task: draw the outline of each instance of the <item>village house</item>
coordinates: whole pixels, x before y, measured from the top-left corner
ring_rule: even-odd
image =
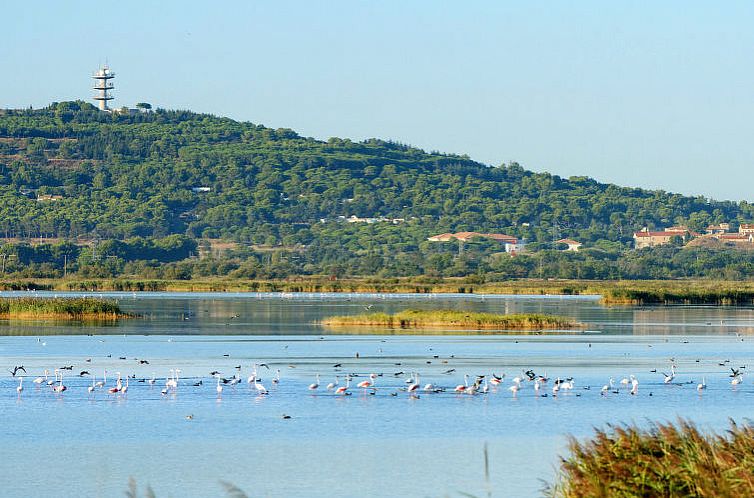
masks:
[[[690,234],[689,230],[685,227],[670,227],[672,228],[661,231],[650,231],[646,228],[638,232],[635,232],[633,236],[635,243],[635,248],[640,249],[646,247],[652,247],[669,243],[673,237],[681,236],[685,241]]]
[[[579,250],[582,245],[581,243],[576,241],[572,239],[566,239],[568,238],[564,239],[561,239],[557,241],[556,240],[556,244],[563,244],[567,245],[566,251],[575,251],[575,252],[579,251]]]
[[[459,232],[457,233],[445,233],[429,237],[427,240],[434,242],[448,242],[453,241],[468,242],[475,238],[484,238],[494,240],[503,246],[506,252],[513,253],[521,251],[525,245],[524,241],[520,241],[516,237],[504,234],[469,232]]]
[[[721,223],[716,225],[709,225],[706,229],[706,234],[722,234],[726,233],[730,231],[730,223]]]
[[[738,229],[739,234],[746,234],[746,235],[750,234],[754,234],[754,224],[740,224],[739,227],[739,231]]]

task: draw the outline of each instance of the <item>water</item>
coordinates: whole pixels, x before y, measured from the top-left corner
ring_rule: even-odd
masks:
[[[749,379],[735,389],[730,386],[729,367],[749,366],[754,355],[754,309],[735,307],[602,307],[594,298],[550,297],[210,294],[114,294],[124,309],[144,315],[142,319],[121,321],[116,325],[0,322],[0,362],[6,372],[0,379],[0,439],[5,457],[0,463],[3,496],[123,496],[132,475],[142,493],[149,484],[158,497],[226,496],[222,482],[233,483],[252,497],[409,496],[487,496],[538,496],[543,480],[551,480],[569,434],[584,438],[606,423],[690,418],[706,429],[724,429],[729,416],[741,420],[749,416],[754,390]],[[372,311],[394,311],[407,308],[450,308],[513,312],[545,312],[571,316],[588,324],[587,331],[531,335],[465,335],[419,336],[329,335],[313,322],[331,314],[358,313],[370,306]],[[530,368],[553,378],[575,377],[575,389],[552,397],[552,380],[538,397],[529,384],[514,397],[508,389],[511,378]],[[502,386],[486,395],[469,396],[450,392],[465,374],[473,375],[508,374]],[[77,376],[83,369],[101,378],[106,369],[112,386],[116,372],[132,376],[127,395],[87,394],[92,378]],[[335,396],[323,386],[348,372],[358,374],[353,385],[376,371],[376,394],[351,386],[352,396]],[[60,396],[30,383],[42,370],[71,365],[63,380],[69,389]],[[638,396],[598,394],[611,375],[617,380],[634,373],[640,381]],[[412,371],[421,373],[421,384],[429,382],[452,389],[412,397],[400,390]],[[245,380],[253,363],[267,363],[259,372],[270,394],[262,397]],[[245,381],[217,395],[213,369],[229,378],[238,372]],[[17,382],[5,368],[23,364],[27,371],[23,394],[16,394]],[[172,368],[181,370],[177,393],[159,394]],[[677,361],[678,375],[673,385],[664,385],[661,372],[669,370],[671,356]],[[489,447],[490,475],[487,483],[484,471],[484,443]],[[314,395],[307,388],[319,372],[322,386]],[[700,396],[695,387],[705,376],[708,389]],[[158,376],[155,386],[136,380]],[[280,368],[280,384],[270,382]]]

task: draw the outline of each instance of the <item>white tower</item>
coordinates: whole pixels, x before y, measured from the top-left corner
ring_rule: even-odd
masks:
[[[107,103],[114,98],[109,92],[113,90],[114,84],[108,80],[115,78],[115,73],[110,70],[106,64],[93,74],[92,78],[95,79],[95,84],[94,89],[98,92],[93,98],[98,101],[98,106],[101,111],[108,111],[110,110]]]

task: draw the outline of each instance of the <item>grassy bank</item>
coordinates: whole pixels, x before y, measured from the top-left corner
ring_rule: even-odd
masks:
[[[566,498],[609,496],[632,497],[644,496],[679,497],[731,497],[754,496],[754,429],[751,425],[739,426],[732,421],[730,429],[723,435],[704,435],[691,422],[681,421],[677,424],[656,424],[645,430],[634,426],[609,426],[607,430],[598,430],[592,439],[582,442],[572,439],[569,443],[569,455],[562,461],[557,482],[547,488],[544,493],[549,497]]]
[[[132,316],[123,312],[115,301],[92,298],[31,298],[0,298],[0,319],[37,319],[42,318],[65,319],[78,319],[113,320]]]
[[[608,288],[603,292],[601,301],[605,304],[632,304],[636,305],[647,304],[699,304],[722,305],[745,305],[754,304],[754,289],[721,287],[716,288],[696,286],[684,288],[664,287],[660,286],[655,288],[640,287],[628,288]]]
[[[395,314],[377,313],[371,313],[347,316],[336,316],[328,318],[322,321],[323,325],[331,327],[379,327],[409,329],[453,328],[481,330],[537,330],[570,329],[580,326],[572,320],[568,318],[539,314],[520,314],[510,315],[490,313],[478,313],[450,310],[406,310]]]
[[[197,280],[162,280],[131,278],[99,279],[41,279],[0,281],[0,290],[108,291],[236,292],[386,293],[437,294],[450,293],[477,294],[544,295],[602,295],[604,304],[754,304],[754,282],[744,281],[681,280],[667,281],[596,281],[574,280],[542,280],[530,279],[500,282],[485,282],[478,277],[458,278],[409,277],[403,278],[354,277],[334,280],[326,277],[308,276],[281,280],[209,279]]]

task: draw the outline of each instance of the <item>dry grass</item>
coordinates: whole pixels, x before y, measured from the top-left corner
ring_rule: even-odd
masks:
[[[511,315],[490,313],[480,313],[450,310],[406,310],[394,314],[380,313],[371,313],[348,316],[336,316],[325,319],[322,323],[327,326],[347,326],[380,327],[407,329],[446,328],[452,328],[482,330],[522,330],[569,329],[580,326],[569,318],[538,314],[515,314]]]
[[[561,498],[594,497],[704,497],[737,498],[754,495],[754,428],[750,425],[738,425],[731,420],[729,429],[722,435],[704,435],[691,421],[679,420],[677,424],[653,424],[646,430],[633,425],[610,426],[605,430],[598,430],[592,439],[582,442],[572,438],[569,442],[570,455],[562,461],[557,482],[544,490],[546,496]]]
[[[0,318],[7,319],[28,319],[45,318],[68,319],[95,319],[102,320],[122,318],[132,316],[123,313],[115,301],[95,298],[47,298],[29,297],[27,298],[0,298]]]

